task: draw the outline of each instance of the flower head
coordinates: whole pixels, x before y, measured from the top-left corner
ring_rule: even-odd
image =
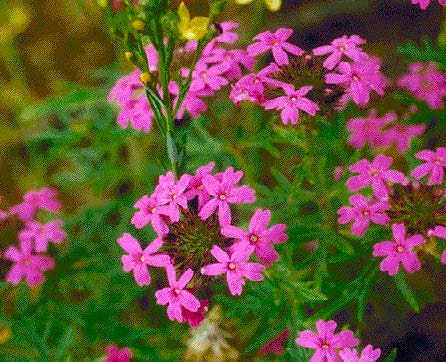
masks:
[[[58,193],[55,189],[49,188],[44,188],[40,190],[34,190],[30,191],[24,195],[24,201],[21,203],[14,206],[10,208],[10,213],[17,215],[20,220],[25,222],[34,218],[36,212],[40,209],[46,210],[51,212],[55,212],[59,211],[61,206],[60,202],[56,198]]]
[[[361,352],[359,356],[357,349],[351,349],[347,348],[340,351],[339,355],[342,359],[343,362],[373,362],[377,361],[381,354],[381,350],[378,348],[374,350],[372,345],[367,345]]]
[[[54,220],[46,224],[41,224],[36,221],[31,221],[26,224],[26,228],[20,231],[18,235],[19,240],[24,239],[28,240],[34,244],[34,248],[36,252],[46,252],[48,248],[48,244],[50,241],[58,244],[62,242],[67,236],[66,232],[62,230],[63,221],[59,220]]]
[[[209,18],[205,17],[195,17],[191,20],[189,11],[183,1],[181,3],[178,9],[178,13],[180,20],[178,27],[179,32],[182,37],[187,40],[199,40],[204,37],[207,33],[209,29]]]
[[[438,147],[435,151],[427,150],[423,150],[417,153],[415,157],[426,162],[418,166],[412,170],[411,175],[418,179],[422,178],[426,175],[430,174],[428,183],[431,185],[436,184],[442,184],[444,177],[444,169],[446,166],[446,147]]]
[[[119,349],[116,345],[112,344],[106,347],[106,351],[107,355],[104,362],[130,362],[132,357],[132,353],[131,349],[127,348],[125,348]]]

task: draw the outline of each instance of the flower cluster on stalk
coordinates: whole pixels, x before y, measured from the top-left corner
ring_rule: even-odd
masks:
[[[167,305],[167,313],[170,320],[188,323],[195,328],[201,321],[208,307],[208,299],[215,276],[224,275],[231,295],[241,295],[246,280],[260,281],[264,278],[262,272],[280,257],[272,245],[287,241],[284,224],[279,224],[268,227],[272,213],[268,210],[257,209],[250,221],[248,230],[233,225],[231,205],[255,202],[255,191],[246,185],[237,186],[243,176],[242,171],[236,171],[231,167],[222,172],[211,174],[215,164],[211,163],[197,169],[195,175],[183,174],[177,182],[171,172],[159,177],[159,181],[152,195],[145,195],[135,203],[136,212],[132,218],[132,224],[139,229],[151,224],[158,237],[143,249],[138,241],[126,232],[117,242],[129,254],[122,257],[124,271],[128,272],[133,271],[135,280],[139,286],[148,285],[151,281],[148,266],[165,268],[167,277],[166,287],[156,292],[155,296],[158,304]]]

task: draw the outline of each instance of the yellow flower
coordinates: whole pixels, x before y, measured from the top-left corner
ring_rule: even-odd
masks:
[[[282,2],[282,0],[264,0],[264,2],[269,11],[274,12],[279,10],[281,6]],[[237,4],[243,5],[251,3],[254,0],[235,0]]]
[[[11,337],[12,333],[10,329],[6,326],[2,326],[4,327],[0,327],[0,344],[6,343]]]
[[[187,40],[199,40],[207,34],[209,26],[209,18],[205,17],[195,17],[191,20],[189,11],[183,1],[178,8],[178,13],[180,20],[178,27],[180,35]]]

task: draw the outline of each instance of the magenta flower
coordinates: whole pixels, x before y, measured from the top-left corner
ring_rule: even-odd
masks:
[[[399,263],[401,262],[404,268],[407,272],[412,273],[421,269],[421,265],[416,253],[412,251],[412,248],[418,245],[423,244],[427,241],[420,235],[413,235],[406,239],[406,233],[404,224],[393,224],[392,229],[394,240],[392,241],[385,241],[374,244],[373,256],[387,256],[380,264],[380,270],[389,273],[389,275],[395,275],[399,269]]]
[[[53,212],[56,212],[60,210],[61,206],[60,202],[56,198],[58,193],[55,189],[49,188],[44,188],[40,190],[34,190],[30,191],[24,195],[24,201],[21,203],[14,206],[10,209],[10,212],[17,215],[20,220],[25,222],[33,218],[38,210],[41,209]]]
[[[221,174],[221,180],[215,176],[204,175],[202,182],[209,195],[214,197],[207,202],[200,210],[199,215],[205,221],[218,207],[218,216],[221,227],[231,223],[231,211],[228,203],[238,204],[243,203],[250,203],[255,201],[255,190],[252,189],[245,185],[238,187],[234,186],[240,181],[243,176],[243,171],[238,171],[234,172],[234,168],[230,167]]]
[[[54,268],[55,264],[53,259],[51,257],[47,256],[32,254],[33,245],[31,240],[25,238],[19,240],[20,250],[14,246],[9,246],[4,255],[4,258],[14,262],[5,279],[8,282],[17,285],[24,278],[30,287],[33,287],[45,280],[43,272]]]
[[[157,300],[157,304],[164,305],[168,304],[167,313],[170,320],[176,320],[181,323],[184,321],[182,310],[184,308],[192,312],[197,312],[201,306],[200,301],[195,296],[185,289],[187,285],[193,276],[193,271],[189,269],[180,277],[178,281],[176,279],[176,274],[175,269],[170,263],[166,268],[169,283],[169,287],[159,290],[154,294]]]
[[[412,4],[419,4],[421,9],[424,10],[427,8],[430,3],[431,0],[411,0],[412,2]],[[446,6],[446,0],[438,0],[439,4],[442,6]]]
[[[210,89],[214,91],[221,89],[223,86],[228,84],[228,80],[225,78],[224,73],[228,70],[228,66],[220,64],[208,67],[208,65],[203,61],[198,61],[192,73],[192,80],[190,88],[190,92],[195,92],[200,91],[206,89]],[[185,77],[187,76],[190,70],[188,69],[184,69],[181,74]]]
[[[180,205],[183,209],[187,209],[187,199],[184,193],[189,184],[191,176],[186,174],[182,176],[178,182],[175,182],[175,178],[172,172],[168,171],[166,175],[159,176],[159,181],[154,193],[159,205],[166,205],[168,206],[166,214],[170,217],[171,222],[175,222],[179,221],[179,207]]]
[[[209,96],[213,94],[213,91],[208,89],[204,89],[199,91],[193,92],[189,90],[187,94],[184,98],[182,103],[176,116],[176,118],[183,118],[185,109],[192,117],[197,117],[201,114],[207,110],[207,104],[199,97]],[[176,97],[173,101],[173,105],[176,106],[178,100],[179,92],[178,84],[172,80],[169,84],[169,92]]]
[[[390,208],[390,204],[386,201],[379,200],[373,201],[369,201],[367,198],[360,194],[350,196],[349,201],[352,207],[346,206],[341,207],[337,212],[339,216],[338,223],[345,224],[353,221],[350,232],[360,237],[364,235],[370,224],[370,220],[379,225],[388,225],[389,221],[389,216],[384,212]]]
[[[401,124],[397,124],[392,127],[386,130],[383,135],[384,141],[386,145],[391,145],[393,142],[396,146],[396,149],[401,153],[405,153],[409,149],[411,140],[412,138],[417,137],[423,134],[426,128],[426,126],[422,124],[413,124],[405,125]]]
[[[145,94],[141,94],[136,98],[131,98],[122,106],[121,110],[118,115],[117,120],[118,125],[122,128],[127,128],[129,125],[134,129],[138,131],[149,132],[152,126],[152,121],[154,117],[154,114],[146,98]]]
[[[163,235],[168,232],[168,227],[163,219],[162,215],[168,215],[169,211],[167,206],[159,206],[158,202],[155,196],[149,196],[145,195],[134,204],[134,208],[139,208],[139,211],[135,212],[131,220],[131,222],[135,227],[139,229],[145,226],[150,222],[151,222],[153,228],[159,235]]]
[[[280,96],[274,99],[265,101],[263,106],[267,110],[274,109],[281,110],[281,117],[282,123],[286,125],[289,121],[292,124],[296,124],[299,118],[299,109],[304,111],[312,116],[314,116],[319,109],[318,105],[309,99],[304,97],[308,92],[312,90],[313,86],[304,86],[297,90],[291,85],[290,85],[283,88],[287,96]]]
[[[417,99],[426,101],[431,109],[441,109],[444,104],[443,98],[446,96],[446,73],[439,71],[437,63],[425,63],[417,62],[409,65],[409,73],[401,77],[398,81],[398,85],[405,88],[414,95]]]
[[[228,50],[222,48],[218,48],[213,50],[213,51],[208,57],[202,58],[204,62],[209,63],[217,63],[227,69],[225,73],[226,77],[228,80],[241,78],[242,74],[242,70],[241,66],[243,66],[249,70],[252,70],[256,62],[256,59],[248,55],[244,50],[240,49],[236,49]]]
[[[320,56],[330,54],[324,62],[323,65],[326,68],[330,70],[334,69],[336,65],[340,62],[343,54],[349,58],[355,61],[360,61],[367,58],[367,54],[363,52],[359,46],[365,44],[366,41],[357,35],[353,35],[349,37],[345,35],[340,38],[334,39],[331,43],[331,45],[327,45],[323,46],[313,49],[313,55]]]
[[[130,362],[132,357],[132,353],[131,349],[127,348],[125,348],[119,349],[116,345],[112,344],[106,347],[106,351],[107,355],[104,361],[105,362]]]
[[[20,231],[18,235],[18,239],[25,239],[30,242],[34,244],[34,250],[37,252],[46,252],[48,248],[48,244],[50,241],[59,244],[65,239],[67,235],[65,231],[61,229],[63,224],[62,220],[54,220],[46,224],[41,224],[36,221],[31,221],[26,224],[26,228]]]
[[[442,184],[444,177],[444,169],[446,166],[446,147],[438,147],[435,151],[427,150],[423,150],[417,153],[415,157],[426,162],[414,168],[411,173],[412,176],[418,179],[422,178],[426,175],[430,174],[428,182],[430,185],[437,184]]]
[[[161,247],[163,242],[160,237],[156,239],[143,250],[142,249],[138,241],[134,237],[127,233],[124,233],[117,241],[124,251],[128,252],[128,255],[123,255],[121,259],[123,264],[124,271],[128,273],[133,270],[135,280],[139,286],[148,285],[151,283],[151,278],[147,266],[164,267],[170,263],[170,259],[169,256],[162,254],[155,254]]]
[[[199,167],[196,171],[195,175],[191,178],[188,189],[185,193],[186,198],[189,200],[193,199],[194,197],[198,197],[198,208],[200,209],[209,201],[210,197],[203,183],[203,178],[206,176],[211,176],[211,172],[215,166],[215,162],[211,162],[206,165]]]
[[[222,235],[244,242],[251,244],[254,248],[254,252],[261,262],[270,265],[279,258],[279,255],[271,245],[271,244],[282,243],[286,241],[289,237],[285,234],[286,224],[277,224],[268,229],[267,226],[271,218],[271,214],[270,210],[265,210],[257,209],[250,221],[249,226],[249,231],[246,231],[241,228],[235,226],[229,225],[224,226],[221,231]]]
[[[443,239],[446,239],[446,227],[441,225],[437,225],[434,229],[428,232],[429,237],[430,236],[434,236],[439,237]],[[446,264],[446,249],[442,252],[441,261],[443,264]]]
[[[362,351],[360,355],[358,355],[358,351],[355,349],[347,349],[349,348],[344,349],[339,352],[339,356],[341,357],[343,362],[373,362],[377,361],[381,354],[381,350],[378,348],[374,350],[372,345],[367,345]]]
[[[386,84],[386,80],[380,71],[380,61],[378,58],[370,57],[359,62],[348,63],[344,62],[339,63],[337,70],[340,73],[330,73],[325,76],[325,80],[327,84],[337,84],[345,86],[347,89],[346,95],[343,100],[345,103],[348,99],[352,99],[356,104],[363,106],[368,104],[370,97],[370,93],[372,90],[381,96],[384,95],[384,88]]]
[[[217,259],[219,263],[210,264],[203,267],[201,271],[201,274],[213,276],[226,273],[227,284],[232,295],[241,295],[243,286],[245,284],[244,277],[252,281],[260,281],[264,279],[262,273],[266,267],[258,263],[249,263],[248,261],[255,247],[247,243],[235,243],[231,249],[232,253],[229,255],[216,245],[211,249],[211,254]]]
[[[125,106],[129,100],[133,98],[133,95],[136,90],[143,88],[143,86],[140,80],[141,70],[136,70],[131,73],[119,79],[108,95],[108,101],[111,102],[115,100],[120,106]]]
[[[182,308],[183,321],[185,322],[187,321],[190,327],[195,328],[199,326],[204,319],[204,315],[208,310],[208,301],[204,300],[200,300],[200,305],[199,309],[195,312],[193,312],[183,307]]]
[[[239,39],[239,35],[231,30],[235,29],[240,25],[236,22],[228,21],[223,22],[219,23],[219,30],[220,34],[213,38],[204,48],[203,53],[205,56],[211,53],[215,50],[216,43],[220,43],[231,44],[235,43]]]
[[[395,183],[404,183],[406,179],[405,175],[397,170],[388,170],[393,161],[392,157],[381,155],[376,156],[373,162],[371,163],[366,159],[360,160],[353,165],[349,167],[349,171],[359,173],[359,175],[353,176],[346,181],[346,185],[350,191],[355,192],[371,184],[374,193],[377,198],[388,197],[387,182],[388,181]]]
[[[342,331],[337,334],[334,333],[337,326],[336,322],[333,319],[326,322],[322,320],[318,320],[316,323],[317,334],[310,330],[301,331],[299,337],[295,340],[296,344],[306,348],[316,349],[316,351],[309,362],[340,362],[340,359],[336,352],[337,349],[355,347],[359,342],[354,336],[353,332],[349,330]]]
[[[353,147],[358,149],[364,147],[367,143],[372,147],[379,147],[385,145],[385,139],[382,129],[391,122],[396,120],[397,116],[395,112],[389,112],[382,117],[377,117],[377,110],[370,110],[368,116],[365,118],[356,118],[350,119],[347,123],[346,128],[352,132],[347,142]]]
[[[290,336],[290,331],[287,327],[285,329],[272,339],[268,341],[261,347],[259,351],[259,355],[264,356],[268,355],[270,353],[274,354],[275,356],[279,356],[283,354],[284,352],[284,348],[283,344],[287,341]]]
[[[259,41],[248,46],[247,51],[250,56],[256,56],[271,50],[275,61],[279,65],[287,65],[289,62],[287,52],[299,56],[305,53],[301,48],[287,42],[286,41],[293,33],[292,29],[280,28],[274,33],[268,31],[259,34],[254,37],[254,39]]]

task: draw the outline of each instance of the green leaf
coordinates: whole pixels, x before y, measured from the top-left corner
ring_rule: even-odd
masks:
[[[397,355],[397,350],[398,349],[394,348],[387,358],[386,358],[384,362],[392,362],[396,359]]]
[[[415,312],[419,312],[420,308],[417,298],[415,294],[415,293],[407,282],[405,273],[404,272],[400,270],[393,278],[394,281],[397,288],[400,292],[403,297],[409,304],[413,309]]]

